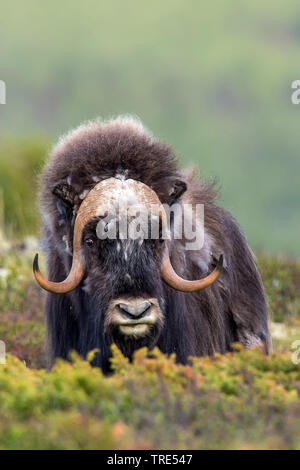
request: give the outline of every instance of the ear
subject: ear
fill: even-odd
[[[185,178],[177,177],[170,177],[167,186],[168,195],[167,193],[166,198],[167,200],[169,205],[171,205],[177,201],[187,189],[187,184],[186,180],[183,179]]]
[[[52,187],[51,189],[53,194],[57,197],[67,206],[72,208],[74,206],[76,193],[75,192],[72,186],[65,182],[60,182]]]

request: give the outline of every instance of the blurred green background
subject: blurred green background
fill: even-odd
[[[252,248],[278,254],[300,255],[300,141],[299,137],[300,107],[291,103],[291,82],[300,78],[300,3],[296,0],[254,0],[247,2],[228,0],[209,2],[174,0],[143,2],[135,0],[91,1],[76,1],[0,0],[0,79],[7,83],[7,105],[0,105],[0,226],[14,236],[37,232],[38,220],[36,205],[36,178],[51,143],[62,133],[85,120],[99,116],[107,118],[121,113],[131,113],[138,116],[157,136],[171,143],[184,166],[195,163],[203,177],[218,177],[221,185],[221,203],[233,213],[246,233]]]

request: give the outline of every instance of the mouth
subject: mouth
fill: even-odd
[[[120,324],[119,326],[119,330],[122,334],[126,336],[135,337],[146,336],[149,332],[151,328],[154,325],[151,323],[129,323],[125,324]]]

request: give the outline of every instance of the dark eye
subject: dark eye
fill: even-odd
[[[86,246],[90,247],[93,246],[94,242],[95,241],[91,238],[87,238],[86,240],[85,238],[85,242]]]

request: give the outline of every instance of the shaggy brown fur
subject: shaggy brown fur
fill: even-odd
[[[140,296],[146,293],[158,298],[165,318],[163,329],[154,333],[155,342],[164,353],[176,352],[178,361],[186,362],[188,355],[206,355],[231,350],[232,342],[239,341],[247,347],[265,344],[268,351],[269,342],[267,305],[263,285],[251,251],[244,236],[234,219],[225,211],[215,204],[217,192],[212,185],[198,180],[193,173],[185,175],[180,172],[175,155],[169,146],[158,141],[138,122],[131,119],[118,119],[107,122],[95,121],[82,126],[61,139],[53,150],[41,177],[40,192],[41,208],[44,224],[44,247],[48,257],[49,280],[62,281],[69,272],[72,260],[72,247],[74,220],[80,203],[87,193],[98,181],[121,174],[125,177],[141,181],[151,187],[158,195],[162,203],[186,202],[194,204],[205,204],[205,243],[200,251],[189,251],[185,249],[185,240],[173,240],[170,248],[172,264],[179,275],[187,279],[199,279],[212,269],[221,252],[225,259],[225,267],[219,279],[211,286],[205,290],[194,293],[184,293],[175,291],[160,279],[161,252],[158,245],[145,244],[144,251],[136,251],[130,265],[122,266],[114,256],[114,247],[109,251],[102,247],[90,257],[86,253],[88,272],[82,284],[74,291],[65,295],[48,294],[46,306],[50,339],[51,359],[68,356],[70,349],[74,349],[84,356],[91,349],[98,347],[101,351],[94,363],[107,370],[110,346],[113,339],[129,357],[137,347],[147,345],[153,347],[153,342],[144,340],[124,344],[122,338],[105,335],[103,327],[108,303],[119,294]],[[131,285],[124,281],[129,268],[131,277]]]

